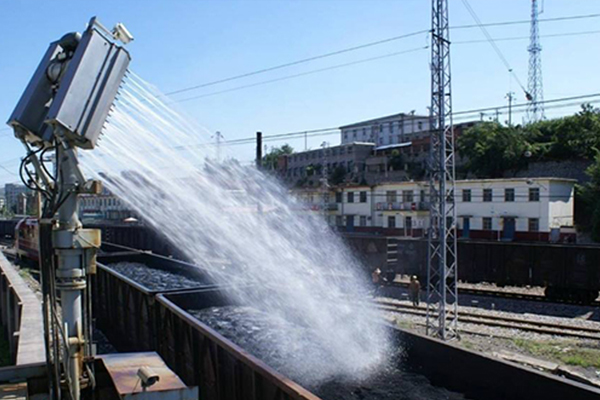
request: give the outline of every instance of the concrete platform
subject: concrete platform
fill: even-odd
[[[0,320],[9,341],[12,361],[17,365],[32,364],[45,362],[45,346],[43,334],[43,322],[41,302],[27,284],[12,264],[0,253]]]

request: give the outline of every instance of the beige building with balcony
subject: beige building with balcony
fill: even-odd
[[[514,178],[508,179],[457,180],[455,196],[458,235],[465,238],[496,240],[556,241],[565,239],[574,234],[574,180],[554,178]],[[327,199],[323,202],[323,192],[298,189],[293,192],[303,197],[313,210],[323,210],[324,203],[329,223],[349,232],[370,232],[397,236],[424,237],[429,226],[429,182],[400,182],[368,186],[354,186],[340,187],[327,193]]]

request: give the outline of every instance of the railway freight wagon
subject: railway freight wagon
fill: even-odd
[[[9,219],[0,219],[0,239],[13,239],[15,234],[16,225],[22,218],[11,218]]]
[[[458,277],[460,281],[472,283],[488,282],[503,286],[536,286],[545,287],[546,297],[587,303],[597,298],[600,287],[600,247],[575,245],[515,243],[511,242],[458,241],[459,262]],[[385,254],[368,254],[362,258],[369,269],[379,268],[390,276],[396,274],[417,275],[423,282],[426,278],[427,240],[405,240],[382,237],[354,236],[346,238],[349,245],[358,253],[371,249],[383,250]],[[396,241],[397,246],[390,247],[390,241]],[[369,260],[378,260],[378,263],[370,263]],[[393,253],[387,254],[389,248],[393,249]],[[382,264],[381,259],[387,259]]]

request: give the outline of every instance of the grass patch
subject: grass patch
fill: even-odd
[[[465,348],[469,350],[475,350],[475,344],[470,341],[466,339],[461,339],[459,343],[461,345]]]
[[[402,329],[410,330],[414,329],[415,326],[414,325],[412,322],[408,321],[398,320],[397,318],[396,323],[397,327],[398,327]]]
[[[20,267],[22,268],[19,268],[18,272],[21,277],[25,279],[30,278],[31,276],[30,272],[28,268]]]
[[[543,357],[558,362],[569,365],[578,366],[586,368],[591,367],[596,368],[600,368],[600,349],[580,346],[582,345],[573,342],[539,341],[520,339],[512,339],[515,345],[534,356]]]

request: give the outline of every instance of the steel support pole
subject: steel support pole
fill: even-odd
[[[60,192],[62,203],[58,211],[58,225],[53,234],[53,244],[57,257],[56,286],[61,295],[62,319],[62,326],[65,351],[63,361],[68,378],[68,382],[73,400],[80,400],[80,381],[83,363],[83,347],[84,343],[83,332],[84,323],[83,318],[83,293],[86,287],[86,276],[83,262],[85,250],[76,246],[76,235],[81,226],[78,216],[78,187],[79,183],[77,167],[72,158],[68,156],[62,145],[57,145],[57,156],[60,160],[59,173],[61,188]]]
[[[428,168],[430,191],[430,216],[428,240],[427,295],[427,334],[446,340],[457,337],[457,253],[456,230],[455,189],[455,165],[454,136],[452,120],[449,26],[448,19],[448,0],[432,0],[432,29],[431,86],[430,133],[430,156]]]

